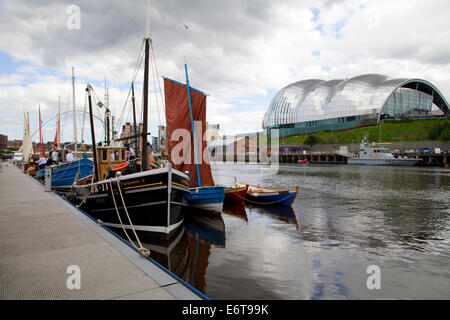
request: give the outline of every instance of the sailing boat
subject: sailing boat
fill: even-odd
[[[73,183],[79,179],[82,179],[92,174],[93,164],[86,155],[83,155],[81,159],[76,159],[77,155],[77,145],[76,120],[75,91],[75,83],[74,68],[72,68],[72,78],[73,100],[73,115],[74,137],[74,146],[75,160],[57,165],[51,165],[51,187],[56,191],[62,193],[66,193],[70,191]],[[60,103],[59,101],[58,112],[58,119],[57,130],[53,147],[55,150],[55,141],[60,141]],[[43,180],[45,176],[45,168],[37,172],[36,179]],[[45,150],[41,149],[41,156],[45,157]],[[42,140],[41,144],[41,148],[44,148]]]
[[[187,65],[185,63],[186,85],[164,77],[164,85],[167,129],[167,137],[174,137],[178,135],[175,131],[183,129],[190,133],[192,138],[186,150],[183,150],[183,160],[179,162],[177,151],[179,149],[178,142],[168,138],[168,146],[169,160],[175,168],[183,172],[189,172],[189,182],[190,192],[186,196],[190,206],[200,209],[217,213],[221,213],[225,196],[225,187],[221,186],[216,186],[212,177],[209,159],[203,159],[209,155],[203,154],[202,150],[207,150],[206,142],[202,139],[206,130],[206,95],[202,92],[190,87],[187,69]],[[199,159],[199,152],[202,157]]]
[[[24,169],[28,174],[33,175],[35,174],[35,163],[33,157],[33,150],[31,137],[29,123],[29,119],[24,113],[24,126],[23,137],[22,154],[22,158],[24,165]]]
[[[123,175],[121,170],[115,170],[111,166],[111,153],[114,154],[114,161],[118,160],[123,163],[126,159],[126,151],[124,147],[114,146],[96,147],[91,96],[92,86],[87,86],[91,132],[93,148],[94,174],[88,178],[79,181],[75,184],[72,201],[89,214],[106,226],[118,229],[122,228],[132,230],[146,237],[156,237],[167,240],[183,225],[185,212],[188,205],[183,195],[189,192],[187,175],[173,168],[170,164],[164,168],[146,170],[150,164],[147,143],[148,111],[148,91],[150,44],[149,30],[145,39],[145,52],[143,98],[143,114],[142,151],[141,172],[137,172]]]
[[[23,160],[26,164],[26,162],[30,162],[33,151],[32,146],[31,136],[30,134],[29,119],[28,120],[24,113],[24,124],[23,143],[22,148]]]

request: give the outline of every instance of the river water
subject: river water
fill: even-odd
[[[281,165],[277,174],[268,175],[262,165],[238,164],[213,164],[213,173],[216,183],[231,185],[234,176],[247,183],[282,188],[300,186],[300,192],[291,209],[235,204],[225,206],[224,213],[220,216],[189,213],[184,228],[172,241],[163,245],[151,244],[152,257],[212,299],[450,299],[450,170],[443,168],[357,166],[343,165]],[[369,289],[367,285],[376,283],[374,276],[380,276],[379,288]],[[378,268],[374,275],[369,267]]]

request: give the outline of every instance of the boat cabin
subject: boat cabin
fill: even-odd
[[[97,148],[97,160],[98,164],[99,180],[104,180],[108,172],[112,169],[122,164],[127,161],[127,151],[125,147],[113,146],[102,146]]]
[[[360,145],[359,158],[384,159],[389,158],[389,159],[394,157],[391,150],[387,148],[381,147],[372,146],[368,143],[363,141]]]

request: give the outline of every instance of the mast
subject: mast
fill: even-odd
[[[35,147],[36,147],[35,143],[33,146],[33,143],[31,139],[31,134],[29,124],[30,124],[29,113],[28,111],[27,113],[27,125],[28,131],[30,135],[30,143],[32,147],[31,146],[32,152],[32,154],[35,154],[36,152]]]
[[[190,89],[188,76],[187,65],[186,61],[185,60],[185,64],[186,84],[187,89],[190,115],[191,124],[192,130],[193,141],[194,151],[194,157],[196,168],[197,173],[198,185],[200,187],[202,187],[201,181],[201,177],[199,168],[199,164],[197,150],[196,138],[195,131],[195,127],[193,118],[192,103],[191,105]]]
[[[115,119],[113,115],[111,118],[112,137],[113,141],[115,138],[115,134],[114,121]]]
[[[75,94],[75,82],[74,71],[74,67],[72,67],[72,78],[73,96],[73,121],[74,139],[74,156],[77,157],[77,134],[76,117],[76,113]]]
[[[110,136],[110,118],[109,99],[109,89],[106,89],[106,142],[109,147],[111,141]]]
[[[131,85],[132,91],[132,97],[133,115],[134,128],[135,144],[135,148],[136,158],[139,157],[139,142],[137,125],[136,118],[135,98],[134,88],[134,84],[132,81]]]
[[[89,111],[90,123],[91,131],[92,143],[93,155],[94,175],[92,183],[93,182],[97,182],[99,178],[98,173],[97,152],[95,137],[94,123],[93,118],[92,106],[91,95],[91,87],[88,83],[86,90],[88,93]]]
[[[58,112],[58,116],[57,133],[57,145],[60,146],[60,141],[61,143],[60,138],[60,103],[61,99],[60,99],[61,97],[59,96]]]
[[[109,99],[109,89],[107,88],[106,77],[105,75],[105,118],[106,125],[105,136],[105,141],[108,146],[109,146],[111,141],[110,134],[110,118]]]
[[[143,101],[143,125],[142,140],[143,144],[142,151],[142,158],[141,165],[142,171],[146,171],[148,167],[148,150],[147,146],[148,108],[148,88],[149,82],[148,84],[149,72],[149,55],[150,33],[150,0],[147,0],[147,13],[146,38],[144,39],[145,43],[145,63],[144,68]]]
[[[42,122],[41,118],[40,105],[39,106],[39,123],[40,141],[40,149],[39,147],[41,157],[45,157],[46,156],[45,152],[45,148],[43,144],[43,140],[41,128],[42,126],[41,127]]]

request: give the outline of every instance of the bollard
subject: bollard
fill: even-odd
[[[50,192],[51,190],[51,173],[52,169],[50,167],[46,167],[45,170],[45,187],[44,191],[46,192]]]

